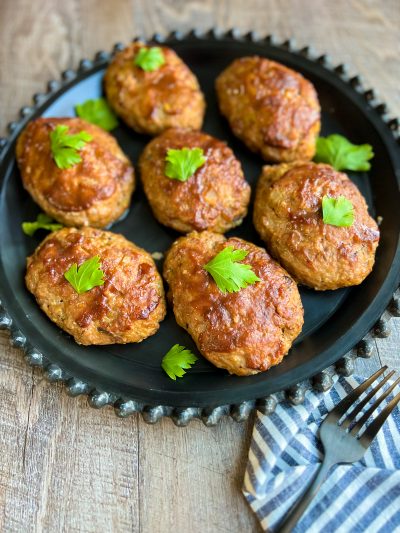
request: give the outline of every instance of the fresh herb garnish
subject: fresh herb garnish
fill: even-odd
[[[87,100],[81,104],[76,105],[75,108],[76,113],[79,117],[108,131],[110,131],[117,127],[118,121],[116,116],[104,98],[100,98],[96,99],[91,99]]]
[[[22,222],[22,230],[26,235],[33,236],[36,231],[40,229],[51,231],[55,231],[61,229],[63,225],[55,222],[52,218],[45,214],[41,212],[37,217],[36,221],[32,222]]]
[[[64,125],[57,125],[55,129],[50,132],[51,149],[54,160],[57,166],[62,169],[66,169],[70,168],[82,160],[78,152],[84,147],[86,143],[92,140],[92,136],[88,133],[84,131],[71,135],[68,134],[68,126]]]
[[[348,227],[352,225],[354,221],[354,211],[353,204],[349,200],[342,196],[335,198],[333,198],[326,195],[322,198],[322,204],[323,220],[325,224],[341,227]]]
[[[372,146],[368,144],[358,145],[354,145],[344,137],[338,134],[333,134],[326,137],[318,137],[316,145],[316,153],[314,160],[318,162],[328,163],[337,170],[368,171],[371,166],[369,161],[374,155]]]
[[[194,148],[192,149],[186,148],[180,149],[168,149],[165,159],[166,163],[165,170],[165,175],[170,178],[178,180],[183,182],[188,180],[196,171],[199,168],[204,165],[206,160],[202,148]]]
[[[161,48],[159,47],[142,47],[136,55],[134,59],[134,64],[139,67],[143,70],[147,72],[151,72],[158,69],[160,67],[165,63],[165,58]]]
[[[240,289],[252,284],[261,280],[254,272],[248,264],[239,263],[249,254],[246,250],[236,249],[229,245],[220,252],[208,263],[203,267],[213,278],[221,292],[226,293],[238,292]]]
[[[171,379],[176,380],[176,377],[182,377],[186,373],[185,369],[190,369],[191,367],[198,359],[190,350],[176,343],[167,353],[163,358],[161,365],[163,369]]]
[[[85,261],[78,267],[75,262],[64,274],[64,276],[78,294],[86,292],[97,286],[103,285],[104,281],[103,277],[104,273],[101,269],[100,257],[97,255]]]

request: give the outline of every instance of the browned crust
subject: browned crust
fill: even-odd
[[[338,172],[328,165],[308,162],[295,162],[276,166],[264,166],[257,186],[254,210],[254,224],[261,237],[267,244],[270,251],[298,282],[318,290],[334,289],[360,284],[372,270],[375,258],[375,253],[379,240],[379,232],[376,222],[369,216],[366,202],[357,188],[344,173]],[[355,221],[351,227],[338,227],[323,223],[322,215],[322,198],[325,195],[336,198],[343,195],[354,205]]]
[[[173,50],[167,47],[161,47],[166,62],[155,71],[147,72],[134,65],[134,58],[145,44],[137,42],[131,44],[115,56],[107,69],[104,79],[105,93],[110,104],[119,116],[131,127],[137,132],[156,135],[171,127],[192,129],[196,130],[201,128],[205,111],[205,100],[195,76],[187,66],[177,55]]]
[[[223,142],[201,132],[171,129],[151,141],[144,150],[139,161],[140,173],[145,192],[155,216],[161,223],[183,233],[207,229],[222,233],[240,224],[247,213],[247,208],[250,198],[250,187],[245,180],[240,162],[236,159],[231,149]],[[165,158],[169,148],[180,149],[185,147],[192,148],[202,148],[206,161],[185,183],[165,176]]]
[[[315,143],[320,130],[320,107],[314,86],[300,74],[276,62],[257,56],[240,58],[232,62],[219,76],[216,81],[216,89],[221,112],[227,118],[234,133],[252,150],[259,153],[266,160],[275,162],[312,159],[315,153]]]
[[[102,129],[79,118],[38,118],[28,124],[18,139],[16,149],[17,162],[20,170],[24,187],[43,210],[56,220],[67,226],[83,226],[104,227],[119,218],[129,206],[131,196],[135,186],[134,169],[114,138]],[[51,154],[50,133],[59,125],[67,125],[69,134],[75,134],[85,130],[93,137],[79,152],[83,161],[66,170],[58,168]]]
[[[227,240],[224,236],[206,231],[201,233],[192,233],[175,241],[167,254],[164,266],[164,276],[169,285],[169,297],[172,304],[177,323],[189,332],[201,353],[213,364],[237,375],[250,375],[267,370],[281,361],[300,332],[303,324],[303,310],[297,286],[291,277],[276,262],[272,260],[265,250],[238,238],[231,238]],[[250,265],[258,277],[262,280],[235,293],[221,293],[212,277],[202,267],[226,246],[243,249],[249,252],[244,262]]]
[[[158,331],[160,321],[164,318],[166,310],[162,280],[150,255],[145,251],[127,240],[123,236],[92,228],[65,228],[49,235],[27,260],[26,284],[47,316],[61,328],[73,336],[77,343],[85,345],[97,345],[139,342]],[[78,265],[99,254],[105,283],[81,294],[77,293],[63,275],[74,263]]]

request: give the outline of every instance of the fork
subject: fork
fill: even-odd
[[[380,395],[361,417],[357,421],[356,419],[366,405],[373,399],[376,394],[393,375],[394,371],[389,372],[357,405],[356,402],[365,391],[388,369],[384,366],[350,393],[336,406],[328,414],[322,423],[319,432],[325,455],[316,477],[299,502],[291,511],[279,528],[279,533],[289,533],[294,527],[318,491],[332,466],[339,463],[346,464],[360,461],[388,417],[400,400],[399,392],[361,433],[363,427],[374,412],[400,382],[400,377],[384,392]]]

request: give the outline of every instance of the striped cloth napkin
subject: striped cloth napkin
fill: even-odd
[[[257,413],[249,454],[249,459],[244,481],[243,492],[249,504],[258,517],[264,532],[279,532],[279,523],[289,510],[305,491],[312,479],[323,456],[321,443],[316,436],[322,419],[337,403],[364,379],[358,378],[345,378],[341,377],[327,394],[308,392],[304,404],[290,407],[287,403],[280,403],[273,414],[268,416]],[[375,532],[390,533],[400,531],[400,414],[398,406],[393,412],[361,461],[350,465],[337,465],[332,468],[319,492],[294,529],[294,533]]]

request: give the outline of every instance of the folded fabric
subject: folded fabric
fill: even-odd
[[[361,382],[362,378],[345,378],[341,377],[328,393],[307,392],[305,402],[298,406],[292,406],[284,402],[279,404],[272,415],[257,414],[243,487],[243,492],[252,509],[257,515],[264,531],[271,532],[279,531],[279,524],[295,503],[299,500],[313,478],[323,457],[322,446],[318,438],[318,428],[326,414],[345,396]],[[337,465],[332,468],[316,496],[294,529],[293,533],[370,532],[392,533],[400,530],[400,414],[398,406],[388,419],[361,461],[348,465]]]

